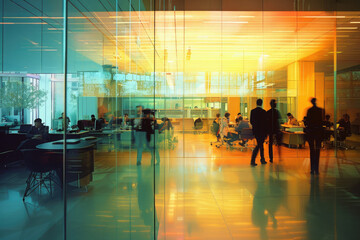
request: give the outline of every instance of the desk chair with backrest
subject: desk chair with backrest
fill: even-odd
[[[252,128],[243,128],[240,135],[240,139],[243,140],[244,144],[244,145],[241,146],[245,149],[249,149],[253,150],[255,146],[255,144],[250,145],[249,141],[254,141],[255,137],[253,133],[253,132]]]
[[[0,134],[8,134],[9,132],[9,128],[11,127],[7,126],[0,126]]]
[[[199,130],[202,130],[204,125],[203,120],[201,118],[197,118],[194,122],[194,125],[193,129],[195,130],[194,133],[195,134],[200,133],[198,134],[203,133]]]
[[[355,147],[348,145],[346,142],[347,137],[349,136],[347,132],[343,129],[337,129],[337,140],[338,144],[337,146],[341,149],[347,150],[351,149],[355,149]]]
[[[30,130],[32,126],[31,124],[22,124],[21,126],[20,124],[20,128],[18,132],[19,133],[28,133]]]
[[[26,167],[31,171],[26,181],[27,185],[23,197],[23,201],[25,201],[25,198],[31,194],[31,193],[37,189],[41,190],[43,186],[52,195],[52,183],[55,177],[54,172],[57,169],[52,161],[54,160],[48,154],[36,149],[26,149],[21,151],[24,156],[24,160]]]

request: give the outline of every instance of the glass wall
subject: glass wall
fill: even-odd
[[[310,227],[314,220],[309,211],[321,203],[312,197],[320,195],[327,199],[324,206],[331,207],[332,211],[320,213],[319,222],[324,219],[339,220],[335,213],[343,210],[351,227],[357,220],[336,201],[350,200],[337,192],[338,187],[356,196],[354,189],[359,180],[357,167],[359,156],[359,25],[360,11],[342,11],[345,7],[298,1],[271,5],[266,1],[256,1],[239,6],[236,1],[201,1],[197,2],[100,0],[78,1],[52,0],[48,1],[2,1],[0,16],[1,71],[0,75],[1,153],[1,187],[5,193],[2,199],[5,212],[0,218],[5,224],[0,231],[5,238],[54,239],[187,239],[280,238],[290,233],[293,238],[313,238],[318,232]],[[279,111],[280,137],[274,146],[273,163],[251,168],[250,161],[256,143],[251,128],[251,112],[257,105],[257,99],[263,99],[262,108],[269,111],[271,100],[275,100]],[[312,97],[330,118],[322,139],[320,158],[320,183],[311,181],[309,145],[306,141],[306,115]],[[329,236],[347,237],[346,228],[330,222]],[[269,137],[265,141],[265,159],[269,162]],[[245,124],[244,133],[235,131],[240,123]],[[39,118],[43,121],[41,128],[33,122]],[[319,186],[325,193],[318,193]]]

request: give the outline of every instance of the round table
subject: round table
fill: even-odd
[[[92,180],[92,174],[94,170],[94,140],[81,140],[77,143],[66,143],[66,168],[67,182],[77,181],[78,188],[79,187],[87,186]],[[37,145],[36,148],[40,150],[61,153],[64,149],[64,144],[62,143],[59,144],[59,141],[55,141],[53,142],[49,142]]]

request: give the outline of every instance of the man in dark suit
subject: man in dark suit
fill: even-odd
[[[260,148],[261,164],[266,164],[267,162],[265,161],[264,154],[264,150],[263,143],[264,143],[267,131],[266,130],[266,111],[261,107],[263,102],[262,99],[257,99],[257,106],[255,109],[251,110],[250,117],[250,122],[252,125],[253,133],[256,139],[257,143],[257,145],[253,151],[251,159],[251,164],[252,166],[256,166],[255,159]]]
[[[26,135],[27,139],[20,143],[20,144],[17,148],[17,150],[26,149],[35,149],[37,145],[46,142],[48,139],[48,129],[47,127],[43,125],[42,120],[38,118],[34,120],[34,126],[32,126]]]
[[[323,136],[323,127],[324,111],[323,109],[316,106],[316,98],[312,98],[310,103],[314,106],[307,110],[307,125],[306,129],[307,139],[309,143],[310,148],[310,152],[311,174],[319,174],[319,159],[320,155],[321,143]]]
[[[278,147],[279,155],[280,155],[281,134],[280,129],[280,123],[281,117],[280,113],[276,108],[276,100],[272,99],[270,102],[271,109],[267,111],[268,128],[269,140],[269,156],[271,164],[273,161],[273,147],[274,137],[276,138],[276,142]]]

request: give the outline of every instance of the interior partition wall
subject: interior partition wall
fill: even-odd
[[[283,123],[287,121],[286,113],[291,113],[300,123],[304,118],[312,97],[316,97],[319,105],[335,124],[346,114],[350,115],[353,135],[345,142],[335,134],[331,138],[334,147],[322,152],[322,161],[353,161],[359,158],[359,150],[345,152],[341,144],[356,144],[359,131],[359,82],[360,70],[359,41],[360,8],[354,4],[320,1],[248,1],[92,0],[5,1],[1,2],[0,60],[1,112],[3,122],[14,119],[30,125],[38,116],[55,132],[58,128],[58,120],[62,115],[69,117],[68,132],[79,128],[79,120],[90,120],[92,114],[97,119],[104,119],[104,131],[91,131],[98,140],[94,151],[75,154],[65,147],[62,153],[61,181],[63,186],[48,203],[34,197],[27,200],[33,206],[49,213],[48,217],[41,216],[42,231],[32,234],[33,239],[180,239],[195,238],[220,239],[240,237],[247,233],[256,238],[249,226],[255,226],[262,238],[265,231],[255,213],[258,209],[252,208],[255,192],[259,189],[249,179],[261,182],[261,175],[240,176],[225,166],[237,163],[250,163],[251,152],[232,151],[223,146],[216,147],[209,144],[216,141],[211,126],[217,114],[230,113],[230,122],[234,122],[238,113],[248,120],[258,98],[263,99],[263,109],[270,110],[270,100],[276,99]],[[138,111],[149,108],[160,125],[169,118],[174,126],[163,134],[153,134],[144,148],[139,141],[146,136],[134,130],[134,122],[139,118]],[[308,147],[303,139],[294,146],[287,145],[283,153],[275,151],[275,161],[296,161],[306,172],[309,166]],[[299,203],[288,197],[287,211],[279,213],[284,218],[294,218],[294,236],[300,238],[307,227],[304,215],[296,210]],[[16,101],[8,96],[27,96],[24,92],[14,91],[14,84],[29,85],[40,101],[26,105],[27,98]],[[84,176],[75,170],[73,165],[77,158],[93,159],[92,172]],[[342,171],[326,169],[326,174],[335,181]],[[230,183],[237,181],[246,183],[240,190]],[[13,223],[14,232],[25,227],[20,223]],[[194,121],[202,118],[202,127],[197,130]],[[234,194],[245,202],[228,201]],[[284,186],[289,192],[302,186]],[[208,186],[208,179],[215,180],[217,186]],[[244,214],[239,222],[235,218],[235,214]],[[70,138],[65,132],[59,139]],[[266,230],[275,235],[276,228]],[[96,125],[84,130],[97,130]],[[221,220],[224,216],[229,220],[226,224]]]

